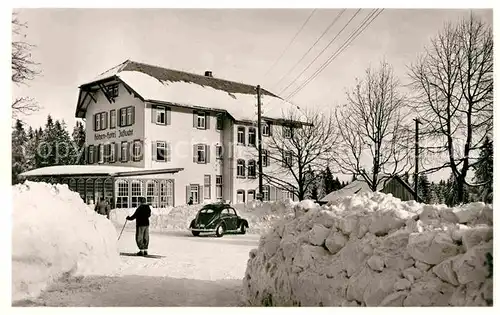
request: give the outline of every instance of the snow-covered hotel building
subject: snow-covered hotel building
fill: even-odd
[[[67,183],[70,189],[78,192],[87,203],[102,196],[112,199],[114,207],[125,208],[138,206],[138,196],[145,196],[154,208],[186,204],[191,198],[194,204],[206,202],[223,201],[237,203],[249,201],[255,198],[258,192],[257,113],[256,86],[215,78],[209,70],[201,75],[168,69],[128,60],[123,63],[103,73],[93,80],[80,85],[75,116],[86,121],[86,140],[85,153],[87,165],[75,166],[54,166],[36,169],[20,175],[30,179]],[[263,150],[267,139],[278,128],[288,128],[281,124],[284,112],[290,110],[290,104],[265,89],[261,89],[263,104]],[[263,190],[263,200],[274,200],[294,197],[288,193],[265,183]],[[271,160],[263,151],[263,172],[281,165],[272,165]]]

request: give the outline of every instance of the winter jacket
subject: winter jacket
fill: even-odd
[[[138,207],[133,215],[129,217],[127,217],[128,220],[132,220],[136,219],[136,226],[149,226],[149,218],[151,215],[151,210],[149,206],[150,205],[144,204]]]
[[[95,211],[100,214],[103,215],[109,215],[110,210],[110,206],[108,202],[106,201],[100,201],[96,204],[95,209]]]

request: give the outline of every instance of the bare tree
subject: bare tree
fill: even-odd
[[[432,145],[427,151],[437,159],[441,155],[446,157],[436,166],[427,169],[423,172],[432,172],[444,168],[450,168],[456,183],[457,203],[463,202],[465,185],[473,185],[466,180],[468,172],[478,163],[479,151],[484,140],[492,132],[493,118],[493,46],[492,27],[472,15],[456,25],[448,24],[431,40],[431,44],[417,62],[410,66],[410,75],[413,89],[416,93],[415,109],[422,122],[422,134]]]
[[[400,84],[394,75],[391,66],[384,61],[378,69],[367,68],[365,79],[358,81],[353,90],[347,92],[348,104],[337,110],[335,114],[341,141],[333,158],[342,173],[362,176],[372,191],[376,191],[384,175],[393,175],[403,171],[408,167],[409,163],[407,146],[405,144],[408,138],[403,128],[402,110],[406,103],[405,96],[399,92]]]
[[[30,44],[26,41],[26,36],[23,31],[28,26],[19,20],[17,13],[14,13],[12,19],[13,36],[12,45],[12,59],[11,63],[12,67],[12,82],[17,85],[26,84],[40,74],[39,70],[37,68],[38,64],[32,60],[31,51],[34,46]],[[14,118],[19,114],[28,114],[39,109],[38,105],[31,97],[15,97],[12,102],[12,108]]]
[[[337,135],[332,113],[324,113],[309,109],[305,110],[290,111],[284,114],[282,121],[272,129],[272,133],[269,138],[264,144],[264,149],[268,151],[267,155],[269,166],[263,168],[263,178],[272,185],[294,194],[300,200],[304,200],[308,192],[316,181],[319,173],[329,161],[332,151],[337,139]]]

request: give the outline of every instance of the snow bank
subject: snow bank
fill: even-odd
[[[28,181],[12,187],[13,201],[13,222],[12,275],[13,301],[36,296],[50,283],[63,276],[72,275],[86,275],[108,273],[119,265],[119,255],[116,242],[117,237],[115,228],[106,218],[97,214],[85,204],[77,193],[70,191],[66,185],[55,185]]]
[[[363,193],[359,195],[342,198],[334,203],[321,207],[307,201],[294,205],[295,217],[282,220],[276,223],[270,232],[262,236],[258,248],[251,251],[244,280],[245,296],[249,305],[304,306],[476,306],[492,305],[493,278],[490,274],[488,254],[492,254],[493,233],[492,206],[481,203],[475,203],[456,208],[448,208],[443,205],[436,206],[424,205],[413,202],[402,202],[398,199],[381,193]]]
[[[282,219],[288,215],[292,214],[292,209],[293,201],[264,202],[254,201],[246,204],[234,204],[233,206],[236,210],[238,214],[249,222],[249,226],[248,233],[262,233],[268,231],[272,226],[273,222]],[[184,205],[176,207],[161,209],[152,208],[152,214],[150,218],[150,230],[187,230],[190,223],[195,217],[203,205]],[[134,214],[135,209],[115,209],[110,212],[110,218],[116,226],[123,226],[126,216]]]

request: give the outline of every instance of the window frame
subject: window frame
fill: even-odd
[[[132,142],[132,161],[135,162],[140,162],[142,159],[143,152],[142,151],[142,144],[141,140],[137,140],[137,139]],[[138,150],[139,154],[136,154],[136,150]]]
[[[206,129],[206,122],[207,116],[205,112],[196,112],[197,118],[197,129]],[[202,120],[203,124],[201,127],[200,123]]]
[[[206,163],[206,145],[202,144],[197,144],[196,147],[196,152],[197,154],[196,159],[197,163],[202,164]],[[202,152],[203,160],[200,160],[200,152]],[[199,149],[202,148],[201,150]]]
[[[146,199],[147,203],[151,205],[154,208],[158,208],[159,204],[159,184],[157,181],[153,180],[148,180],[146,183]],[[152,194],[150,194],[150,187],[151,183],[153,185],[152,188]]]
[[[269,122],[263,122],[262,127],[262,136],[269,137],[270,135],[270,126]]]
[[[107,86],[106,87],[106,91],[109,97],[111,98],[115,98],[119,96],[119,84],[117,83],[113,84],[111,84]]]
[[[249,128],[248,129],[248,145],[251,146],[256,146],[257,144],[257,139],[256,128],[252,127],[251,127]],[[253,141],[250,140],[252,139]]]
[[[158,125],[166,125],[167,123],[167,110],[165,106],[157,106],[156,109],[156,116],[155,123]],[[159,119],[161,116],[162,113],[163,115],[163,122],[159,121]]]
[[[239,203],[243,203],[247,202],[245,200],[245,190],[243,189],[238,189],[236,192],[236,202]],[[238,197],[240,194],[240,192],[242,196],[242,200],[240,201]]]
[[[223,159],[223,149],[222,145],[216,145],[216,159]]]
[[[237,178],[245,178],[245,170],[246,164],[244,159],[238,159],[237,162]],[[241,166],[240,164],[241,162]]]
[[[262,149],[262,161],[263,167],[268,167],[269,165],[269,159],[268,150],[266,149]]]
[[[257,165],[256,161],[252,159],[248,161],[247,170],[248,170],[247,173],[248,178],[256,178],[257,176],[257,172],[256,165]],[[252,169],[253,169],[253,172],[249,171]]]
[[[129,158],[128,156],[129,144],[127,141],[122,141],[120,147],[120,162],[128,162]],[[126,154],[123,154],[124,153]]]
[[[216,198],[220,200],[223,196],[223,179],[222,175],[216,175],[216,184],[215,182],[216,190]],[[220,190],[220,197],[219,194],[219,188]]]
[[[245,131],[245,127],[243,126],[238,126],[237,131],[237,145],[245,145],[245,136],[246,132]],[[241,138],[240,140],[240,136],[241,134]]]
[[[196,184],[190,184],[190,192],[189,197],[192,198],[193,204],[200,204],[200,203],[199,196],[200,198],[199,192],[200,186]],[[196,194],[196,201],[195,198],[193,196],[194,191]]]
[[[293,134],[292,127],[287,125],[283,125],[282,128],[283,138],[286,139],[291,139]]]
[[[263,185],[262,188],[263,192],[262,190],[262,200],[265,201],[270,201],[270,186],[268,185]]]
[[[135,208],[139,206],[139,198],[142,197],[143,197],[143,182],[139,180],[132,180],[130,183],[130,206],[131,208]],[[138,184],[139,185],[139,189],[136,191],[134,191],[134,184]],[[140,194],[134,194],[138,192]]]

